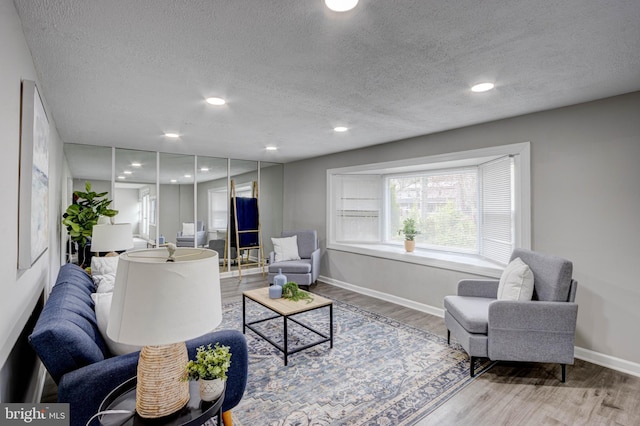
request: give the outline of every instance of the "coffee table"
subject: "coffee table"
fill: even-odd
[[[243,335],[247,328],[251,330],[266,341],[275,347],[284,354],[284,365],[288,365],[288,356],[317,345],[327,342],[333,347],[333,304],[332,300],[313,294],[313,300],[309,304],[307,300],[293,301],[284,298],[272,299],[269,296],[269,288],[265,287],[243,292]],[[329,331],[328,335],[292,317],[296,315],[314,310],[323,308],[328,306],[329,314]],[[318,335],[319,339],[310,343],[291,349],[288,346],[288,321],[292,321],[297,324]],[[279,344],[257,329],[254,325],[267,321],[273,320],[279,318],[283,318],[283,335],[284,345]],[[269,317],[247,322],[246,311],[246,304],[247,298],[265,307],[276,314]]]

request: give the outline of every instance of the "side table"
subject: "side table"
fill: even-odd
[[[105,414],[98,417],[101,425],[106,426],[134,426],[143,425],[166,426],[198,426],[203,424],[212,417],[217,416],[217,424],[221,426],[222,408],[225,392],[215,401],[208,402],[200,400],[198,381],[190,381],[190,399],[184,408],[173,414],[161,418],[151,419],[145,419],[136,414]],[[110,410],[126,410],[135,413],[137,377],[133,377],[120,385],[105,398],[99,408],[99,412]]]

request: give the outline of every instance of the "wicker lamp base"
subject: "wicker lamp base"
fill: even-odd
[[[183,343],[159,346],[144,346],[141,351],[137,371],[136,408],[137,414],[144,418],[158,418],[172,414],[184,407],[189,400],[189,382],[180,380],[184,375],[185,367],[188,361],[187,346]]]

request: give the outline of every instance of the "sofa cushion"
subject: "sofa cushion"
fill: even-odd
[[[93,256],[91,260],[91,269],[92,277],[108,274],[115,274],[117,271],[119,256],[109,256],[101,257]],[[96,282],[96,286],[98,285]]]
[[[489,304],[495,301],[496,299],[480,297],[458,296],[449,295],[444,297],[444,307],[458,322],[466,330],[471,333],[487,334],[488,330],[488,310]]]
[[[103,360],[108,353],[104,342],[98,328],[91,294],[93,293],[94,283],[87,273],[76,265],[68,264],[61,267],[57,280],[49,296],[32,334],[29,337],[29,341],[56,383],[65,373],[96,362]]]
[[[501,276],[498,287],[497,299],[502,300],[530,301],[532,297],[534,285],[534,276],[528,265],[527,265],[519,258],[514,258],[507,266],[504,270]]]
[[[112,355],[122,355],[141,350],[141,346],[130,345],[116,342],[111,339],[107,334],[107,330],[113,293],[111,292],[107,292],[105,293],[94,293],[91,296],[95,304],[95,309],[98,327],[101,334],[109,350]]]

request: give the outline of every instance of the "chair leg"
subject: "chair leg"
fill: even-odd
[[[222,413],[222,418],[224,426],[233,426],[232,415],[231,409],[226,411]]]
[[[470,376],[473,377],[475,376],[475,372],[474,370],[476,357],[472,356],[470,356]]]
[[[447,343],[449,346],[450,342],[450,330],[447,330]]]
[[[561,382],[564,383],[565,383],[566,375],[566,366],[565,364],[561,364]]]

